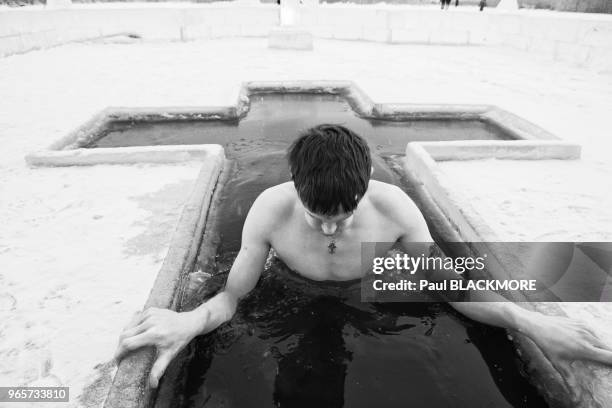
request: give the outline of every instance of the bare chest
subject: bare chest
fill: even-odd
[[[356,228],[350,229],[334,236],[327,236],[304,225],[294,225],[290,227],[284,227],[276,232],[271,243],[277,254],[287,266],[304,277],[315,280],[348,280],[361,278],[371,266],[372,259],[364,259],[370,257],[368,253],[362,253],[362,242],[395,242],[398,238],[394,232],[378,228],[374,225],[366,224]]]

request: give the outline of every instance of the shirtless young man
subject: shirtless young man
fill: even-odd
[[[272,187],[261,193],[251,207],[243,228],[241,247],[229,274],[224,290],[194,310],[180,313],[163,309],[148,309],[138,315],[121,335],[115,359],[120,360],[126,353],[145,346],[156,346],[157,357],[150,374],[150,386],[156,387],[167,366],[177,353],[195,337],[209,332],[231,319],[236,310],[238,301],[256,286],[271,248],[291,269],[312,280],[349,280],[363,277],[361,249],[361,242],[399,242],[408,250],[415,251],[414,243],[423,243],[423,254],[432,240],[423,216],[408,196],[398,187],[370,179],[372,166],[369,148],[364,140],[345,127],[334,125],[320,125],[305,132],[290,147],[288,157],[293,181]],[[533,340],[552,361],[586,359],[612,364],[612,349],[598,339],[585,325],[566,318],[552,317],[526,310],[510,302],[475,303],[450,303],[453,307],[468,317],[481,322],[521,332]]]

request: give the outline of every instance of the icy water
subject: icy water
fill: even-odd
[[[441,303],[361,303],[358,282],[318,283],[304,279],[288,269],[278,260],[272,259],[254,291],[242,301],[234,319],[209,335],[197,338],[171,364],[160,386],[154,407],[234,407],[238,408],[297,407],[388,407],[469,408],[542,407],[546,405],[520,374],[514,350],[503,331],[471,322]],[[233,165],[213,207],[195,270],[205,270],[215,276],[204,285],[192,285],[180,302],[184,311],[197,306],[222,286],[240,245],[240,233],[248,210],[259,193],[267,187],[290,180],[284,151],[300,130],[321,123],[341,123],[367,138],[374,154],[374,179],[399,185],[410,195],[411,187],[394,170],[408,140],[508,139],[505,135],[485,123],[474,121],[371,122],[357,117],[341,98],[322,95],[267,95],[253,97],[251,112],[239,123],[203,122],[136,124],[117,123],[96,146],[126,146],[155,144],[222,143]]]

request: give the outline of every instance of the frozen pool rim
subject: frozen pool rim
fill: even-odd
[[[494,244],[503,241],[473,207],[469,199],[455,189],[450,189],[451,180],[437,165],[438,161],[475,158],[518,159],[546,160],[553,159],[578,159],[580,155],[580,146],[564,143],[558,144],[554,141],[535,143],[527,140],[516,146],[524,150],[520,152],[515,148],[506,150],[507,141],[492,143],[483,149],[489,150],[488,154],[482,151],[483,146],[479,146],[475,149],[469,142],[447,142],[444,147],[436,142],[423,142],[408,144],[402,163],[404,173],[414,185],[418,200],[425,204],[428,219],[432,220],[438,230],[442,230],[442,241],[477,243],[466,249],[474,256],[485,253],[498,259],[497,267],[486,271],[494,278],[501,279],[518,278],[518,272],[525,269],[525,265],[513,265],[509,268],[506,262],[500,261],[504,258],[503,246]],[[572,365],[573,379],[557,369],[551,360],[527,337],[519,333],[514,333],[510,337],[514,343],[523,364],[522,368],[525,374],[552,408],[603,408],[612,406],[612,395],[602,395],[597,390],[599,384],[608,377],[593,369],[593,365],[585,364]],[[527,309],[541,311],[551,315],[566,316],[565,312],[555,303],[547,302],[544,308],[542,303],[530,302],[530,298],[519,299]],[[453,154],[449,146],[456,143],[458,150]],[[598,368],[610,373],[610,368]]]
[[[191,193],[183,207],[167,253],[153,285],[143,309],[151,307],[176,309],[175,300],[182,279],[191,269],[196,259],[214,193],[226,163],[223,147],[219,145],[206,145],[206,157],[202,157],[203,163]],[[155,350],[149,347],[131,353],[123,359],[119,365],[104,403],[104,407],[146,407],[151,397],[152,391],[148,385],[148,375],[155,358]]]

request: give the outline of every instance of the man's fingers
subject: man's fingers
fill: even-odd
[[[594,334],[590,339],[591,344],[596,348],[605,350],[610,351],[612,351],[612,348],[603,341],[598,337]]]
[[[140,324],[143,318],[143,312],[135,312],[130,319],[130,321],[124,326],[123,331],[127,330]]]
[[[161,353],[160,353],[153,366],[150,373],[149,381],[151,388],[157,388],[159,381],[173,357],[174,353],[167,350]]]
[[[127,329],[121,334],[120,339],[120,340],[131,337],[135,336],[144,332],[152,326],[153,325],[149,322],[145,321],[138,325]]]
[[[148,308],[144,310],[139,312],[135,312],[129,322],[124,328],[124,331],[136,326],[142,323],[143,322],[148,318],[155,314],[159,309],[155,308]]]
[[[608,365],[612,365],[612,351],[600,348],[594,346],[589,349],[589,357],[593,360]]]
[[[151,333],[146,331],[135,336],[123,338],[120,342],[115,355],[115,359],[117,363],[129,352],[137,349],[147,345],[154,345]]]
[[[571,364],[564,360],[560,359],[551,359],[549,356],[549,359],[554,367],[561,376],[562,380],[569,389],[574,389],[576,380]]]

